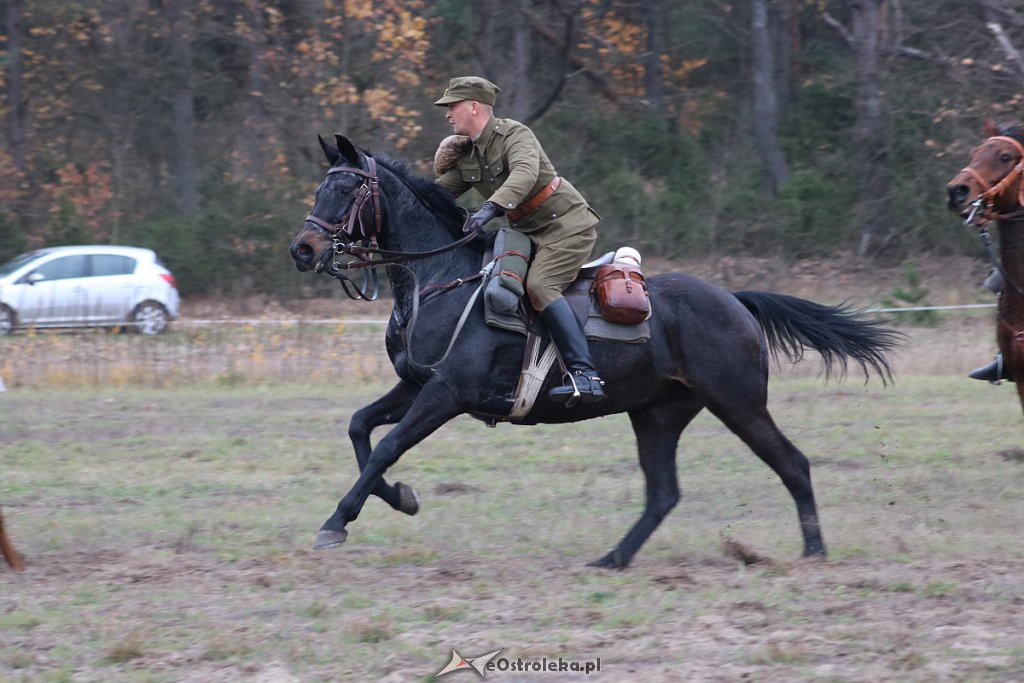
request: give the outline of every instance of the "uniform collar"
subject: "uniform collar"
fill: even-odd
[[[498,119],[492,115],[478,137],[474,141],[475,145],[480,149],[485,149],[492,135],[499,128]]]

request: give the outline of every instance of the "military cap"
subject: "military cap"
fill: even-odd
[[[472,77],[460,77],[452,78],[442,98],[434,103],[438,106],[445,106],[452,103],[464,100],[474,100],[489,105],[493,105],[500,88],[493,83],[483,78]]]

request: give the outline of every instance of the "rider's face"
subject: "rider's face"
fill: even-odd
[[[475,130],[475,121],[479,108],[476,102],[469,100],[462,100],[447,105],[446,117],[453,129],[453,134],[462,135],[468,135],[472,136]]]

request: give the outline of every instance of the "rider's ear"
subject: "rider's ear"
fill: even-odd
[[[360,156],[355,147],[349,140],[338,133],[336,136],[336,141],[338,145],[338,149],[342,156],[354,166],[359,166],[360,162]]]
[[[337,148],[330,145],[318,134],[318,140],[322,149],[323,150],[328,161],[332,166],[337,164],[341,156]]]
[[[988,137],[993,137],[999,135],[999,128],[995,121],[991,117],[986,115],[984,122],[984,134]]]

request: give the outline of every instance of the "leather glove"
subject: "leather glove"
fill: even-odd
[[[484,225],[496,217],[505,214],[504,210],[494,202],[486,201],[469,219],[462,230],[466,233],[468,233],[478,229],[482,231]]]

